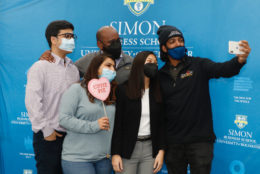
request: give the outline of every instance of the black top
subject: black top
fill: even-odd
[[[239,73],[240,70],[243,65],[238,62],[237,57],[234,58],[229,61],[222,63],[216,63],[208,59],[191,57],[185,57],[182,62],[184,65],[182,69],[177,76],[175,81],[170,74],[170,64],[166,63],[159,72],[160,80],[160,86],[165,107],[166,119],[166,139],[169,144],[174,143],[183,143],[206,142],[214,142],[216,138],[213,130],[213,126],[211,104],[209,90],[209,83],[210,78],[229,77],[233,76]]]
[[[116,98],[117,96],[116,105],[116,113],[113,133],[112,140],[111,154],[113,155],[117,154],[124,158],[129,159],[130,158],[135,146],[138,134],[141,116],[141,99],[132,100],[127,97],[126,92],[126,82],[125,84],[119,85],[116,90]],[[149,92],[150,110],[150,124],[152,145],[153,153],[153,157],[155,157],[160,149],[165,149],[164,134],[164,125],[163,127],[164,119],[163,121],[164,116],[163,112],[162,103],[156,103],[153,93],[153,89],[150,88]]]

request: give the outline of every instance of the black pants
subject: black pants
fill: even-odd
[[[168,171],[169,174],[185,174],[187,173],[187,169],[188,163],[190,166],[190,170],[191,174],[210,174],[211,169],[211,165],[213,157],[213,143],[192,143],[190,144],[172,144],[167,146],[165,157],[165,161]]]
[[[62,174],[61,162],[61,158],[62,144],[64,139],[65,133],[62,133],[64,137],[59,137],[54,141],[48,141],[44,140],[43,134],[40,130],[39,132],[33,134],[33,144],[35,156],[37,171],[38,174]]]

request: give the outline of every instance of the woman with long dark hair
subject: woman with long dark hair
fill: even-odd
[[[123,84],[118,86],[116,90],[116,109],[115,124],[112,139],[112,164],[116,173],[131,174],[148,174],[157,173],[161,168],[163,164],[164,151],[165,147],[163,121],[163,107],[157,75],[158,70],[156,57],[153,52],[147,51],[138,53],[133,62],[131,72],[128,81]]]
[[[114,124],[115,106],[115,91],[116,83],[114,80],[116,74],[115,69],[115,61],[108,56],[103,54],[95,57],[92,61],[81,83],[73,84],[64,94],[61,101],[59,122],[61,126],[67,130],[67,134],[64,140],[62,154],[62,167],[64,174],[111,174],[112,168],[110,157],[110,146]],[[105,77],[111,82],[111,91],[109,97],[104,102],[107,115],[106,117],[103,108],[102,101],[94,98],[88,90],[88,82],[94,78],[98,79],[101,77]]]

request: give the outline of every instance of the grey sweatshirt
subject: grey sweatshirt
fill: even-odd
[[[63,95],[61,101],[59,113],[59,122],[61,126],[67,130],[67,134],[65,138],[63,143],[62,158],[64,160],[76,162],[92,162],[100,160],[106,157],[107,154],[110,154],[112,133],[113,132],[115,111],[115,105],[105,105],[106,110],[110,123],[110,130],[108,131],[100,129],[97,120],[105,115],[103,110],[102,101],[95,99],[94,103],[90,102],[86,93],[86,90],[77,83],[72,85]]]

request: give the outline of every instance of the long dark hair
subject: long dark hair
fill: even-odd
[[[87,94],[90,102],[94,103],[94,99],[95,99],[88,90],[88,85],[89,81],[93,79],[94,78],[98,79],[98,70],[101,64],[108,58],[109,58],[113,60],[115,59],[111,58],[110,57],[110,56],[106,54],[100,54],[93,58],[85,74],[84,73],[84,78],[81,83],[81,85],[84,89],[85,88]],[[103,102],[107,105],[109,105],[115,103],[116,98],[115,95],[115,89],[117,85],[117,84],[114,79],[111,83],[111,91],[109,97]]]
[[[143,95],[145,90],[144,81],[144,64],[147,58],[150,54],[152,54],[156,57],[154,53],[151,51],[141,51],[143,52],[139,52],[134,59],[129,77],[128,81],[126,84],[126,95],[131,99],[140,99]],[[158,76],[157,76],[153,78],[150,78],[150,88],[153,92],[153,94],[157,102],[161,102],[161,97],[159,83]]]

